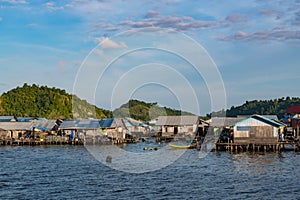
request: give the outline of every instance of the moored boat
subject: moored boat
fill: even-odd
[[[176,149],[189,149],[196,148],[196,144],[184,145],[169,144],[170,147]]]

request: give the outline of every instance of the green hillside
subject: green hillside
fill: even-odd
[[[168,115],[168,116],[189,115],[194,115],[191,113],[182,111],[160,106],[156,103],[147,103],[142,101],[136,100],[130,100],[129,102],[123,105],[119,108],[114,110],[113,112],[113,116],[116,117],[129,117],[133,118],[137,120],[148,121],[155,118],[159,116],[164,116]]]
[[[63,119],[84,118],[96,118],[119,117],[130,117],[137,120],[148,121],[162,115],[194,115],[191,113],[182,111],[160,106],[156,103],[148,103],[137,100],[131,100],[112,112],[107,110],[101,109],[88,103],[87,101],[79,99],[77,96],[68,94],[65,90],[54,88],[50,88],[46,86],[30,85],[25,83],[22,87],[18,87],[0,95],[0,115],[13,115],[19,117],[42,117],[50,119],[55,119],[59,118]],[[255,114],[276,115],[280,118],[283,117],[285,110],[294,104],[300,104],[300,98],[292,97],[294,98],[287,97],[270,100],[260,100],[246,101],[243,105],[237,106],[233,106],[225,111],[213,112],[207,116],[218,116],[226,114],[229,117],[234,117],[238,115],[250,115]]]
[[[279,117],[277,118],[282,118],[284,115],[284,113],[290,106],[294,104],[295,105],[300,104],[300,98],[294,97],[293,98],[287,97],[286,98],[282,97],[283,98],[279,98],[271,100],[260,100],[246,101],[243,105],[237,106],[233,106],[229,109],[226,110],[226,116],[230,117],[234,117],[238,115],[250,115],[254,114],[271,115],[276,115]],[[210,115],[216,116],[220,115],[223,113],[224,115],[224,111],[219,111],[221,112],[214,112]]]
[[[42,117],[50,119],[55,119],[59,118],[63,119],[82,118],[100,118],[111,117],[111,112],[109,111],[98,108],[90,104],[84,100],[80,100],[77,96],[68,94],[65,90],[54,88],[50,88],[46,86],[38,86],[34,84],[32,86],[25,83],[22,87],[18,87],[7,92],[2,94],[0,97],[0,115],[13,115],[19,117]],[[72,105],[76,105],[76,107],[72,107]],[[72,108],[74,111],[73,113]]]

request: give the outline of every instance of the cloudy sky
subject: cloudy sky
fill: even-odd
[[[176,0],[64,0],[59,1],[29,0],[0,0],[0,94],[25,83],[43,85],[61,88],[106,109],[113,109],[131,97],[147,101],[155,101],[165,106],[184,109],[202,115],[224,106],[229,108],[233,105],[239,105],[248,100],[277,98],[287,96],[299,97],[300,73],[300,0],[274,0],[270,1],[256,0],[243,1],[225,0],[190,1]]]

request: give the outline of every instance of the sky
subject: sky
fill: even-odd
[[[180,0],[73,0],[50,1],[38,0],[0,0],[0,94],[25,83],[61,88],[102,108],[111,110],[118,107],[130,99],[138,99],[150,102],[157,102],[161,105],[173,108],[186,110],[196,114],[203,115],[224,108],[240,105],[246,101],[287,97],[299,97],[300,73],[300,0],[250,0],[246,1],[220,0],[186,1]]]

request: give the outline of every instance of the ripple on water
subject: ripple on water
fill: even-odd
[[[0,193],[1,199],[115,199],[297,199],[300,195],[299,173],[300,159],[300,153],[288,152],[280,154],[271,153],[263,155],[246,153],[238,154],[229,154],[224,152],[210,153],[205,157],[199,160],[199,152],[195,150],[189,150],[171,165],[157,171],[139,174],[131,174],[111,169],[94,159],[84,147],[62,146],[40,147],[27,147],[0,147],[1,164],[0,169]],[[129,147],[134,149],[134,145]]]

